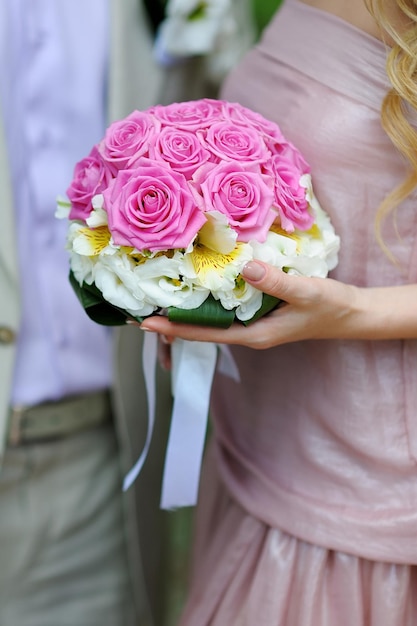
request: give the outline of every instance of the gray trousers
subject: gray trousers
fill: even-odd
[[[113,426],[108,425],[51,443],[25,445],[7,449],[0,475],[0,626],[138,626],[134,614],[131,585],[128,573],[122,506],[121,477]]]

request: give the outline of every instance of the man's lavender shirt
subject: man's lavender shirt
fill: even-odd
[[[105,129],[109,26],[109,10],[107,0],[2,0],[0,4],[0,90],[12,176],[21,280],[22,314],[11,404],[32,404],[66,395],[108,387],[111,380],[111,334],[108,328],[98,326],[89,320],[73,293],[68,281],[68,254],[65,248],[66,222],[58,221],[54,216],[57,196],[64,194],[71,180],[74,166],[102,136]]]

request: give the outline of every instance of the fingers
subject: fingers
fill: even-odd
[[[170,322],[166,317],[160,316],[154,316],[146,319],[140,326],[142,330],[156,332],[169,338],[171,344],[173,336],[192,341],[197,341],[218,342],[230,329],[226,330],[209,327],[203,327],[191,324],[183,324]]]
[[[246,281],[254,286],[261,291],[276,297],[285,301],[291,300],[294,290],[294,279],[296,280],[300,277],[294,276],[288,276],[285,272],[280,269],[256,260],[248,263],[242,270],[242,275]],[[297,288],[302,285],[297,284]]]
[[[158,316],[147,318],[140,327],[144,330],[166,335],[172,338],[177,337],[185,340],[218,343],[233,345],[240,345],[257,349],[265,349],[277,343],[277,339],[273,330],[270,326],[271,320],[262,319],[247,327],[240,323],[236,322],[226,329],[188,324],[171,323],[165,318]]]

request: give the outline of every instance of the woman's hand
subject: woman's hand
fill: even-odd
[[[167,318],[157,316],[146,319],[141,325],[141,329],[157,332],[169,338],[178,337],[189,340],[206,341],[218,343],[237,344],[258,349],[264,349],[285,343],[310,339],[391,339],[417,337],[417,285],[381,288],[360,288],[327,278],[311,278],[289,275],[281,270],[257,261],[252,261],[246,265],[242,273],[245,280],[260,290],[283,300],[279,308],[247,327],[236,322],[229,329],[222,329],[169,322]]]

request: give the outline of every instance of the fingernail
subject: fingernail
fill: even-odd
[[[261,264],[255,261],[253,261],[246,264],[243,269],[242,272],[243,277],[248,279],[252,281],[259,281],[263,279],[266,273],[266,268]]]

